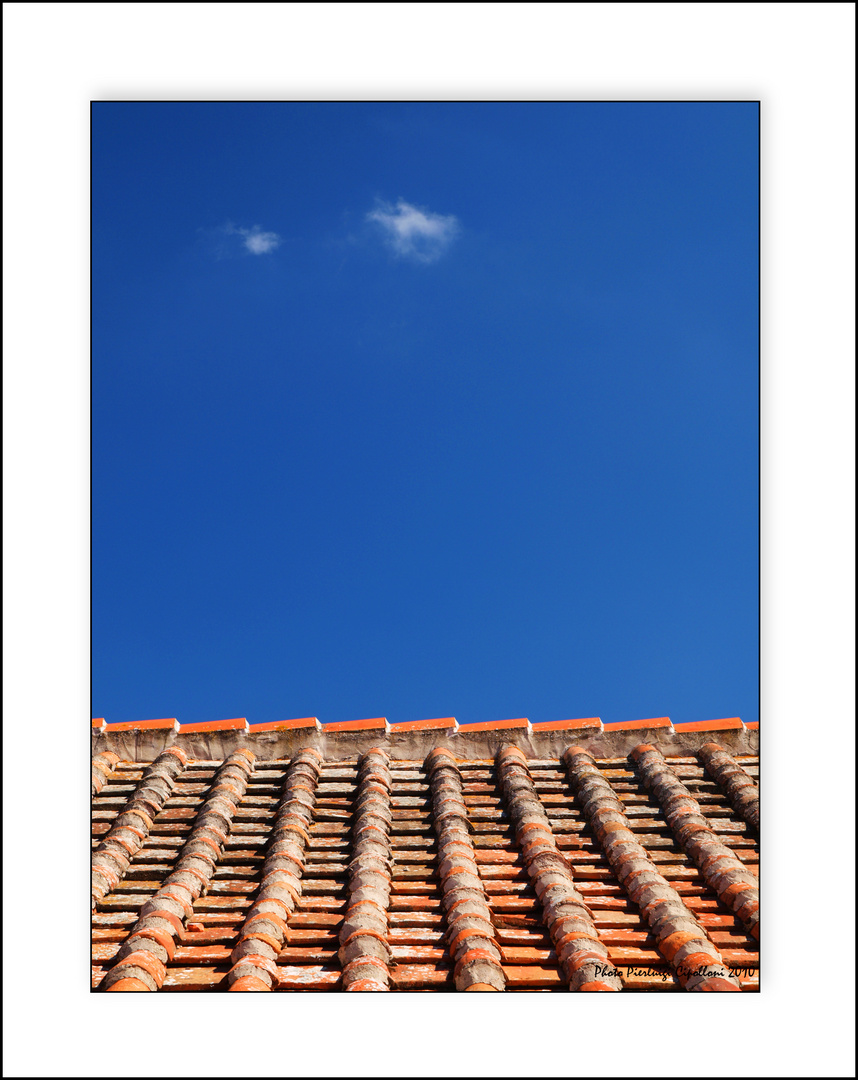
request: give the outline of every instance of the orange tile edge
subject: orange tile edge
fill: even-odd
[[[168,730],[179,731],[179,726],[177,718],[165,718],[134,722],[123,722],[107,724],[105,728],[106,732],[110,733],[115,732],[139,730]]]
[[[248,725],[250,733],[284,730],[291,730],[308,728],[312,728],[318,731],[322,726],[317,718],[313,717],[307,717],[280,721],[266,722]]]
[[[543,722],[531,724],[533,732],[546,731],[555,731],[589,729],[597,728],[601,730],[603,725],[599,717],[588,718],[568,720]]]
[[[342,732],[372,730],[380,730],[389,731],[389,726],[385,717],[322,724],[322,732]]]
[[[732,718],[676,724],[675,728],[678,732],[693,731],[714,731],[743,730],[745,726],[739,717]]]
[[[674,727],[669,717],[654,718],[628,722],[623,722],[604,724],[603,727],[604,731],[610,731],[664,729]]]
[[[186,724],[182,724],[179,730],[179,734],[188,734],[230,730],[239,730],[247,732],[249,729],[246,718],[238,718],[225,720]]]
[[[390,732],[393,733],[423,730],[449,730],[455,732],[459,730],[459,726],[455,718],[451,717],[446,718],[430,719],[392,724],[390,726]]]
[[[481,731],[513,729],[518,730],[530,730],[531,726],[528,718],[519,718],[504,720],[474,723],[459,725],[459,734],[462,735],[471,732]]]

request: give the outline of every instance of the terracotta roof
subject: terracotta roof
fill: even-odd
[[[306,719],[249,726],[245,719],[186,725],[170,720],[115,724],[93,721],[93,987],[109,991],[271,992],[288,990],[521,992],[736,991],[758,989],[758,730],[736,718],[674,727],[667,717],[605,726],[596,718],[531,725],[526,719],[460,726],[452,718],[396,724],[381,718],[330,725]]]

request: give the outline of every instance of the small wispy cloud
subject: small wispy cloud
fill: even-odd
[[[380,226],[387,243],[397,256],[429,264],[439,259],[450,246],[459,230],[459,222],[455,216],[438,214],[417,207],[400,199],[394,204],[380,202],[375,209],[366,215],[366,220]]]
[[[237,227],[230,224],[224,227],[224,231],[229,235],[236,235],[242,238],[244,248],[249,252],[257,255],[269,253],[281,245],[281,238],[277,233],[263,230],[260,226],[256,225],[249,229]]]

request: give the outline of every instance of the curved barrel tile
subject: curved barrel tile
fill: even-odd
[[[391,952],[388,940],[388,914],[391,886],[391,858],[390,827],[392,819],[390,796],[391,780],[388,755],[383,749],[372,749],[360,757],[358,767],[358,784],[353,827],[353,856],[349,866],[349,897],[345,918],[340,930],[339,958],[343,968],[342,985],[345,992],[385,992],[389,990]]]
[[[557,848],[548,818],[532,782],[525,755],[517,747],[505,746],[497,755],[500,786],[515,827],[517,840],[528,872],[541,903],[544,917],[565,979],[571,991],[599,992],[623,990],[619,973],[610,960],[608,949],[600,940],[589,909],[575,885],[569,866]]]
[[[248,912],[231,955],[231,967],[227,977],[230,992],[268,992],[275,986],[278,980],[277,960],[288,935],[288,921],[301,895],[301,881],[321,766],[321,755],[315,749],[303,749],[293,756],[284,781],[281,799],[273,826],[271,842],[262,871],[261,885],[256,900]]]
[[[183,937],[185,920],[192,914],[194,901],[207,891],[216,866],[221,857],[237,807],[245,792],[248,779],[254,770],[255,754],[245,749],[232,754],[219,769],[207,797],[196,818],[174,869],[160,889],[143,905],[137,922],[116,956],[114,965],[102,980],[101,988],[109,992],[158,991],[164,983],[167,965],[174,956],[177,938]]]
[[[100,792],[119,760],[118,754],[110,751],[106,751],[93,756],[91,764],[91,795],[95,796]]]
[[[673,968],[681,985],[688,991],[740,991],[739,983],[724,963],[720,954],[681,897],[659,872],[631,829],[622,804],[611,786],[596,767],[593,757],[583,748],[572,746],[564,752],[562,759],[577,801],[590,824],[616,876],[645,919],[661,953]]]
[[[720,744],[713,742],[705,744],[699,751],[698,755],[708,774],[724,791],[733,809],[748,823],[759,832],[760,813],[759,790],[754,780]]]
[[[432,800],[433,822],[438,841],[438,860],[447,924],[446,941],[454,967],[453,975],[456,991],[505,991],[506,981],[484,888],[478,870],[468,824],[468,813],[462,794],[462,779],[455,757],[447,749],[437,748],[430,753],[426,761]]]
[[[734,851],[724,844],[711,827],[698,803],[658,750],[650,744],[641,744],[630,755],[637,767],[644,785],[658,801],[674,836],[701,873],[707,883],[718,895],[721,900],[744,924],[750,934],[759,940],[759,880],[737,857]]]
[[[163,752],[150,767],[145,770],[133,793],[94,852],[92,858],[92,907],[95,908],[100,901],[124,879],[131,861],[146,841],[155,818],[163,808],[187,762],[186,754],[174,748]]]

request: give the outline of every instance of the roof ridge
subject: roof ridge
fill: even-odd
[[[738,718],[675,725],[666,717],[605,724],[598,717],[532,723],[526,718],[460,724],[452,717],[390,724],[385,717],[321,724],[316,716],[249,725],[246,718],[181,724],[174,720],[111,723],[93,726],[92,747],[95,754],[111,750],[124,760],[151,760],[174,743],[195,760],[221,759],[240,746],[249,746],[263,760],[282,759],[303,746],[314,746],[330,760],[353,759],[377,745],[388,748],[394,756],[421,761],[435,746],[447,746],[460,760],[492,759],[501,745],[514,744],[535,758],[552,758],[574,743],[606,757],[623,757],[641,742],[652,742],[667,756],[697,753],[703,744],[716,740],[732,755],[756,755],[758,743],[757,724],[746,725]]]
[[[745,723],[738,717],[687,722],[679,721],[676,725],[667,717],[605,723],[598,717],[535,722],[522,718],[459,723],[452,717],[391,723],[384,717],[343,721],[321,722],[316,716],[251,724],[244,718],[199,722],[181,723],[175,718],[107,723],[104,718],[92,719],[92,729],[94,733],[170,728],[180,734],[225,730],[242,730],[250,733],[308,728],[324,733],[371,730],[383,730],[386,734],[418,730],[443,730],[459,733],[517,728],[536,732],[590,729],[601,731],[624,731],[662,729],[699,731],[758,730],[758,722]]]

